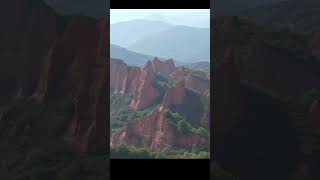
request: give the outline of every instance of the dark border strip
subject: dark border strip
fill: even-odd
[[[111,9],[210,9],[210,0],[110,0],[110,5]]]

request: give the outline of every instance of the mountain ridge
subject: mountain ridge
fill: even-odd
[[[110,42],[113,44],[127,48],[128,46],[144,36],[150,35],[157,32],[170,28],[172,25],[168,23],[160,21],[155,21],[140,19],[136,20],[133,20],[111,24],[110,29]]]
[[[174,26],[168,29],[145,37],[137,41],[128,48],[132,50],[141,53],[152,54],[163,57],[168,58],[172,58],[182,62],[187,62],[189,63],[197,61],[206,60],[210,60],[210,55],[209,51],[210,43],[209,41],[210,37],[210,30],[207,28],[198,28],[187,26]]]

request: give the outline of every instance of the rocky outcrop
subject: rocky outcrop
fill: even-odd
[[[152,78],[153,80],[155,74],[154,73],[152,69],[151,62],[150,60],[145,67],[143,69],[140,75],[140,81],[133,95],[133,98],[131,102],[130,107],[136,110],[145,108],[149,106],[158,98],[159,94],[157,90],[152,86]]]
[[[181,149],[190,149],[195,145],[200,148],[204,148],[208,147],[209,140],[195,133],[189,133],[185,134],[177,130],[175,126],[164,117],[163,111],[168,108],[183,115],[196,127],[201,126],[209,128],[209,112],[205,112],[201,101],[200,92],[209,91],[209,81],[202,81],[192,76],[187,71],[181,70],[177,70],[172,60],[162,61],[155,57],[152,61],[148,61],[144,68],[132,67],[125,67],[122,62],[115,62],[114,67],[119,70],[121,65],[123,71],[127,71],[126,73],[114,71],[114,75],[123,75],[123,77],[114,77],[124,80],[120,84],[121,88],[126,83],[126,92],[131,93],[132,97],[130,107],[135,110],[138,110],[150,107],[156,103],[160,103],[161,107],[150,114],[136,120],[126,125],[124,129],[119,130],[112,134],[111,141],[111,146],[115,146],[121,144],[125,144],[140,147],[149,147],[157,149],[170,148]],[[152,82],[156,75],[175,77],[179,79],[177,83],[167,89],[164,96],[159,93]],[[111,61],[111,69],[114,64]],[[187,82],[189,89],[185,86]],[[206,110],[211,111],[208,107]]]
[[[205,80],[197,78],[191,75],[189,75],[185,77],[185,87],[189,89],[199,93],[201,94],[205,92],[205,91],[210,89],[210,84],[209,79],[205,79]]]
[[[1,29],[0,55],[1,59],[0,66],[0,83],[9,85],[0,91],[10,92],[12,102],[18,100],[22,102],[26,101],[33,102],[44,105],[54,99],[60,99],[69,98],[73,101],[75,112],[72,119],[70,119],[70,126],[65,134],[60,134],[61,137],[67,135],[66,141],[78,152],[84,153],[104,148],[106,144],[107,128],[106,102],[107,80],[109,72],[107,59],[109,56],[107,45],[109,40],[109,23],[106,19],[98,19],[86,17],[76,16],[70,18],[56,14],[53,10],[41,1],[19,0],[13,0],[3,2],[4,8],[1,8],[1,18],[10,17],[10,21],[6,20],[0,22],[6,22]]]
[[[150,66],[151,66],[154,73],[159,73],[166,76],[173,72],[175,69],[176,71],[176,69],[173,59],[169,59],[164,61],[162,61],[156,57],[151,61],[149,62],[151,62]]]
[[[170,75],[179,79],[183,79],[181,78],[188,76],[189,74],[187,71],[186,67],[182,66],[183,67],[178,67],[175,71],[170,74]]]
[[[110,75],[111,73],[110,80],[110,88],[111,92],[114,92],[123,93],[126,91],[127,87],[127,78],[131,76],[128,76],[128,67],[124,62],[120,60],[112,59],[110,62]]]
[[[91,18],[79,17],[72,20],[67,26],[62,36],[53,43],[48,55],[47,64],[44,65],[44,69],[41,80],[38,86],[38,90],[31,97],[41,103],[45,102],[53,98],[69,97],[73,100],[75,108],[74,116],[71,120],[65,139],[79,152],[84,152],[95,151],[103,147],[106,142],[102,140],[107,136],[106,108],[106,95],[107,79],[109,71],[107,62],[108,54],[105,49],[108,39],[108,23],[106,19],[102,20],[96,20]]]
[[[166,119],[162,110],[155,110],[149,115],[141,118],[136,121],[129,124],[122,130],[112,135],[111,142],[111,146],[115,146],[121,144],[126,144],[141,147],[150,147],[156,149],[173,148],[182,149],[191,149],[193,144],[195,144],[199,147],[204,147],[208,146],[208,141],[199,135],[194,133],[184,134],[180,132]]]
[[[202,94],[202,93],[210,88],[210,84],[209,79],[200,79],[190,74],[185,67],[180,67],[178,68],[169,75],[178,79],[184,79],[185,83],[185,87],[198,93]]]
[[[42,67],[45,62],[46,57],[49,50],[57,37],[56,30],[58,27],[57,22],[57,18],[54,12],[42,2],[32,3],[31,1],[15,0],[3,2],[0,15],[1,15],[0,21],[2,22],[2,27],[0,31],[0,36],[1,40],[0,45],[0,56],[1,60],[0,71],[0,83],[6,85],[1,88],[1,92],[4,93],[9,92],[4,96],[15,96],[21,98],[29,97],[35,90],[39,81]],[[11,20],[7,20],[9,16]]]
[[[93,21],[91,20],[80,22],[80,27],[75,25],[75,29],[71,31],[77,40],[80,36],[87,36],[89,39],[82,39],[83,41],[78,42],[79,48],[78,50],[75,45],[69,48],[76,48],[76,54],[73,62],[67,75],[70,78],[67,78],[63,88],[67,91],[66,95],[73,98],[75,104],[75,113],[67,133],[67,137],[71,142],[73,144],[79,147],[80,152],[88,152],[95,151],[98,149],[104,149],[105,143],[106,145],[105,137],[107,137],[107,111],[105,110],[107,107],[107,91],[109,70],[107,62],[108,60],[108,54],[106,49],[106,45],[108,42],[108,23],[106,19],[101,21]],[[82,29],[79,34],[78,34],[76,29]]]
[[[131,67],[130,71],[129,69],[128,79],[127,77],[127,82],[126,86],[128,87],[128,91],[133,93],[133,94],[137,93],[139,85],[140,85],[140,80],[142,73],[143,69],[142,69],[138,67]]]
[[[149,60],[144,68],[134,67],[128,67],[123,61],[119,60],[111,59],[111,68],[110,85],[111,91],[119,93],[123,93],[125,92],[133,94],[133,98],[130,105],[132,109],[142,109],[147,107],[151,105],[159,97],[159,93],[152,85],[152,80],[157,73],[167,76],[176,69],[173,60],[171,59],[165,61],[161,61],[157,58],[154,58],[151,62]]]
[[[210,123],[211,125],[210,118],[210,108],[211,110],[210,105],[210,100],[211,102],[210,95],[210,90],[206,90],[208,91],[205,91],[203,95],[204,96],[203,100],[204,98],[204,113],[203,113],[201,118],[200,119],[199,124],[204,127],[208,129],[210,129]]]
[[[210,111],[210,108],[205,110],[205,106],[203,102],[202,101],[202,95],[187,88],[186,89],[185,83],[185,79],[181,79],[183,80],[178,81],[175,85],[170,87],[166,92],[162,103],[162,107],[165,108],[169,108],[172,112],[177,112],[185,117],[192,125],[196,127],[201,126],[208,127],[208,119],[206,119],[207,115],[208,112],[209,115]]]
[[[186,95],[185,82],[186,81],[182,79],[173,86],[168,89],[164,97],[163,103],[162,106],[167,107],[171,105],[175,105],[182,104],[184,103],[184,99]]]

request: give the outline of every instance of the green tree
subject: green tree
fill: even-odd
[[[178,113],[177,112],[173,112],[168,109],[166,110],[166,114],[165,114],[167,119],[176,125],[177,125],[179,121],[186,121],[186,119]]]
[[[192,128],[191,124],[184,120],[180,120],[177,125],[178,130],[184,133],[187,133],[192,132],[193,126]]]
[[[196,133],[200,134],[201,136],[208,137],[209,135],[209,134],[208,130],[202,127],[198,127],[200,128],[196,129]]]

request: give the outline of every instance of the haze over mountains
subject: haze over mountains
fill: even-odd
[[[160,32],[168,29],[173,26],[172,25],[168,23],[159,21],[153,21],[141,19],[138,19],[134,20],[122,22],[111,24],[110,33],[110,40],[112,44],[115,44],[123,47],[127,47],[138,40],[146,36],[151,35],[154,33]]]
[[[125,63],[131,66],[137,66],[141,67],[145,65],[149,60],[154,58],[154,56],[144,54],[135,52],[119,46],[112,44],[110,44],[110,55],[112,58],[119,59],[123,60]],[[178,66],[189,65],[193,65],[193,63],[191,63],[191,64],[179,61],[175,61],[175,64]],[[165,59],[161,57],[157,57],[161,60],[163,60]],[[206,62],[206,64],[209,64],[209,62]],[[203,62],[198,62],[201,63]]]
[[[143,61],[145,62],[144,58],[148,56],[158,57],[161,57],[166,59],[170,58],[183,63],[192,63],[202,61],[209,61],[210,57],[210,30],[209,13],[205,18],[202,12],[203,15],[198,15],[193,18],[186,19],[182,21],[183,15],[171,17],[160,14],[152,14],[140,19],[133,19],[111,24],[110,37],[111,44],[113,44],[133,52],[131,55],[135,54],[133,58],[138,58],[136,65]],[[118,58],[112,55],[116,55],[122,57],[128,55],[128,53],[121,55],[119,49],[120,48],[111,48],[111,58]],[[195,22],[198,16],[200,16],[198,26]],[[146,56],[135,56],[138,54],[145,54]],[[118,50],[117,52],[113,52],[114,50]],[[188,24],[189,19],[190,19],[190,23]]]
[[[210,57],[210,30],[207,28],[198,28],[187,26],[175,26],[171,28],[145,37],[137,41],[128,47],[137,52],[158,55],[162,57],[166,57],[185,62],[195,62],[205,60],[209,61]]]
[[[137,53],[124,48],[116,45],[111,44],[110,47],[111,57],[117,59],[119,59],[123,60],[126,64],[137,66],[144,66],[147,61],[153,58],[153,56]]]
[[[150,20],[157,21],[161,21],[168,22],[172,24],[179,25],[185,25],[194,27],[205,28],[210,28],[210,24],[208,23],[210,19],[209,20],[210,17],[206,14],[199,12],[194,12],[192,13],[188,13],[177,15],[172,17],[159,14],[153,14],[145,17],[145,19]]]

